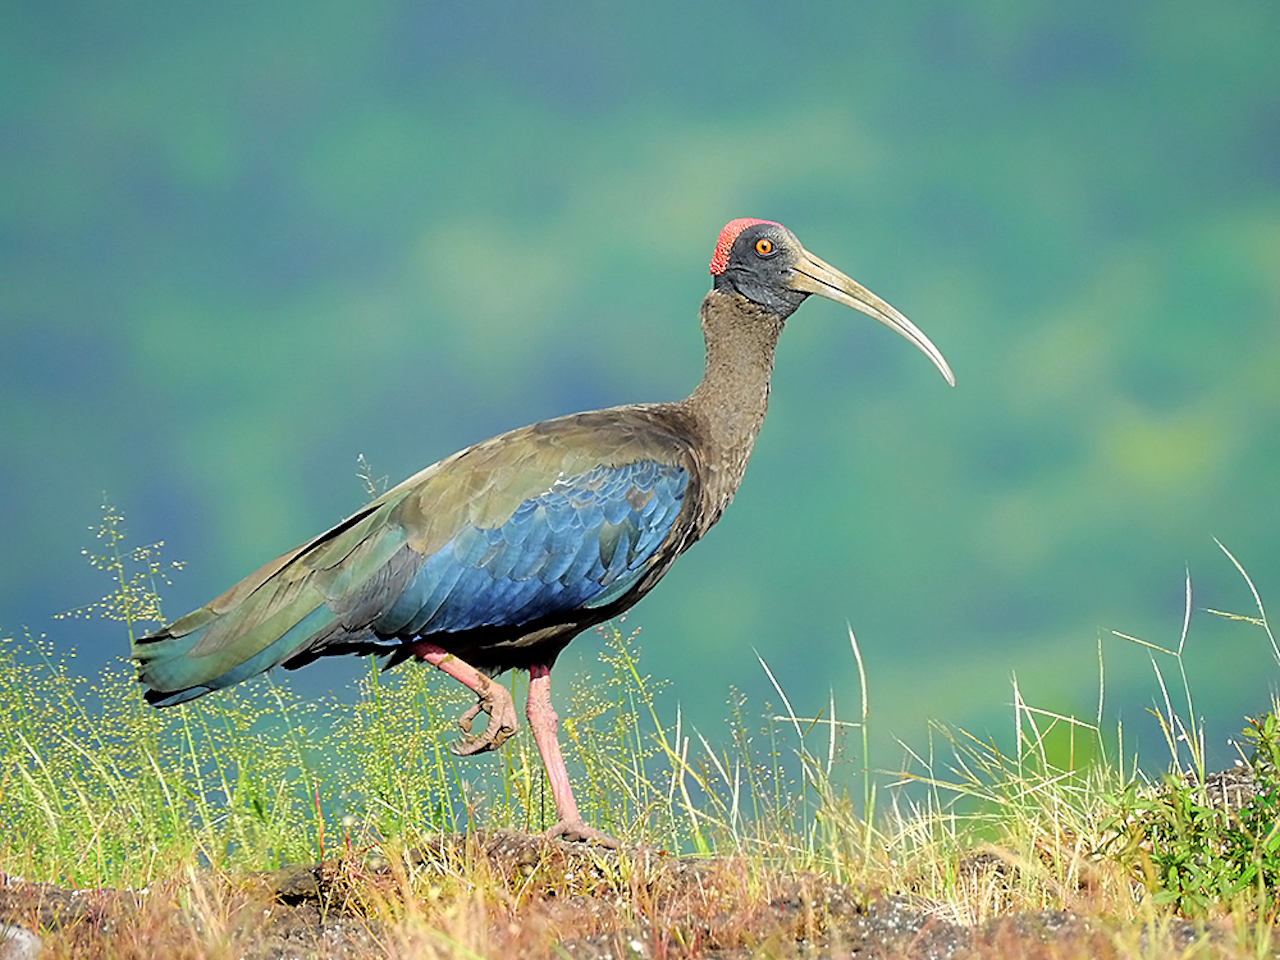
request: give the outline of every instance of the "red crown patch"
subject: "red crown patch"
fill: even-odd
[[[751,218],[741,218],[730,221],[722,230],[718,238],[713,256],[710,262],[710,273],[715,276],[723,272],[727,265],[730,251],[739,234],[747,227],[759,224],[770,224],[780,226],[777,222]]]

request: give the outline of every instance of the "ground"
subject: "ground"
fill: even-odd
[[[200,958],[238,957],[259,960],[314,957],[550,957],[575,960],[703,957],[733,960],[761,957],[911,958],[1177,956],[1199,942],[1208,956],[1231,956],[1225,932],[1176,920],[1146,927],[1058,912],[1013,914],[970,927],[951,921],[942,906],[861,890],[814,874],[777,871],[736,858],[691,859],[635,848],[617,852],[507,831],[468,836],[444,836],[390,861],[367,856],[234,878],[196,870],[143,891],[75,890],[8,879],[0,888],[0,922],[38,932],[43,939],[42,960],[64,956]],[[16,941],[0,948],[0,960],[33,957]]]

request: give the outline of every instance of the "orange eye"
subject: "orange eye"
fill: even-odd
[[[774,251],[774,246],[771,240],[765,238],[761,238],[755,242],[755,249],[756,253],[762,256],[770,256]]]

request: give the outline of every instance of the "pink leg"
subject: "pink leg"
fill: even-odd
[[[433,665],[465,685],[478,695],[478,701],[459,718],[459,725],[467,736],[451,747],[454,755],[465,756],[499,748],[515,733],[518,723],[512,699],[509,693],[503,686],[447,651],[425,640],[413,644],[413,652],[420,659]],[[489,716],[487,727],[482,734],[470,735],[473,720],[482,710]]]
[[[617,840],[584,824],[576,806],[558,741],[556,728],[558,719],[550,700],[549,667],[536,665],[530,668],[530,684],[526,708],[529,724],[546,769],[559,822],[546,833],[548,838],[559,836],[571,841],[584,841],[593,840],[607,847],[618,847]]]

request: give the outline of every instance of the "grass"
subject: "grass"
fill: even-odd
[[[371,956],[561,956],[566,937],[612,937],[609,955],[694,956],[708,946],[789,957],[798,937],[831,941],[844,921],[830,890],[848,890],[860,906],[877,894],[896,895],[938,920],[976,926],[1028,911],[1063,910],[1108,920],[1104,941],[1075,940],[1086,956],[1269,956],[1280,881],[1280,728],[1273,710],[1247,725],[1240,744],[1258,791],[1252,801],[1230,808],[1214,796],[1183,658],[1187,627],[1175,650],[1127,637],[1152,653],[1170,762],[1164,776],[1149,780],[1125,751],[1122,730],[1104,737],[1099,713],[1092,723],[1035,708],[1014,684],[1013,750],[937,724],[887,792],[866,767],[867,685],[855,636],[848,636],[862,678],[860,714],[841,720],[832,697],[817,716],[801,716],[774,680],[783,710],[758,721],[741,695],[731,699],[729,742],[716,745],[658,707],[660,685],[643,672],[633,640],[609,626],[596,674],[577,683],[562,706],[564,747],[585,819],[622,838],[623,854],[495,854],[483,838],[548,827],[555,816],[537,752],[526,729],[489,760],[458,760],[447,749],[468,692],[439,673],[411,666],[381,674],[372,662],[351,703],[303,701],[267,677],[172,710],[151,709],[123,660],[91,680],[30,635],[0,642],[0,868],[8,877],[69,887],[153,891],[109,954],[216,956],[245,953],[244,918],[270,911],[244,878],[289,865],[323,863],[321,909],[369,923]],[[128,550],[119,514],[106,507],[95,563],[112,579],[111,593],[79,614],[119,619],[129,637],[160,615],[159,594],[169,570],[157,545]],[[1186,946],[1171,933],[1179,917],[1202,922],[1217,938]],[[1259,594],[1237,563],[1257,602],[1256,616],[1225,614],[1263,632],[1280,658]],[[1177,666],[1182,709],[1174,709],[1161,660]],[[631,950],[623,930],[646,930],[644,951]],[[794,901],[803,905],[782,924],[771,910]],[[77,956],[79,942],[70,934],[53,948]]]

